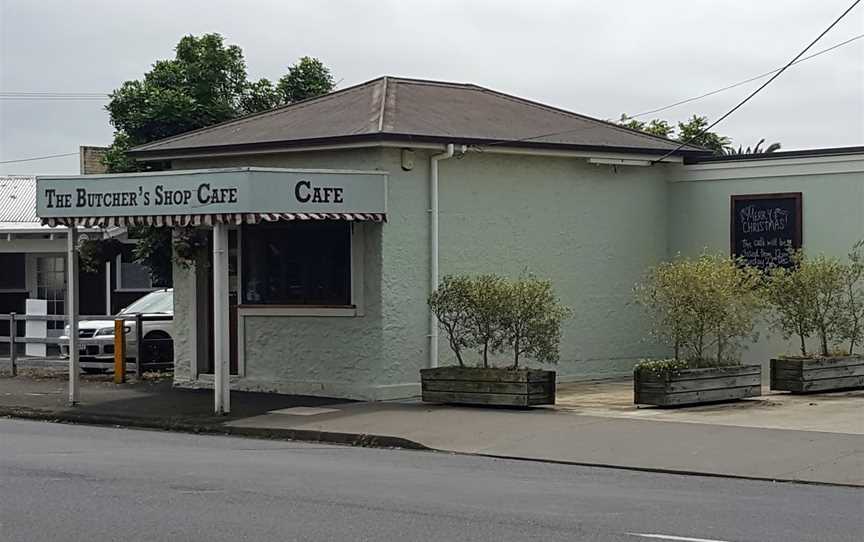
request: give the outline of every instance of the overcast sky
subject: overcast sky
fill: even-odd
[[[114,0],[0,0],[0,92],[110,92],[126,80],[140,78],[156,59],[170,58],[181,35],[217,32],[244,50],[250,78],[277,78],[301,55],[315,56],[326,62],[342,88],[383,75],[470,82],[588,115],[608,119],[660,107],[782,66],[851,4],[852,0],[657,0],[650,2],[638,0],[439,0],[435,2],[406,0],[339,1],[335,0],[146,0],[137,2]],[[864,38],[791,68],[716,130],[747,146],[763,138],[781,142],[784,149],[864,145],[864,43]],[[0,161],[77,151],[79,145],[108,145],[113,137],[103,103],[96,101],[26,101],[0,98]],[[673,122],[697,113],[716,118],[761,82],[757,82],[661,113]],[[78,173],[78,158],[72,157],[0,165],[0,174]],[[815,46],[811,53],[864,33],[864,8],[862,4]]]

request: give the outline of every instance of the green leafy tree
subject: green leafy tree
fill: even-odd
[[[772,322],[775,328],[780,330],[786,338],[798,336],[801,356],[808,357],[806,340],[814,334],[818,337],[821,356],[831,356],[831,347],[844,339],[845,310],[844,303],[844,280],[849,268],[837,259],[823,256],[809,257],[799,250],[792,255],[793,264],[791,268],[776,268],[771,270],[765,291],[772,308]]]
[[[315,97],[332,91],[336,84],[330,70],[319,59],[304,56],[296,63],[288,68],[288,73],[279,80],[278,90],[284,103],[291,103]]]
[[[622,113],[618,123],[623,126],[632,129],[663,137],[672,137],[674,133],[674,127],[670,125],[667,121],[660,119],[653,119],[649,121],[639,121]]]
[[[472,276],[447,276],[443,278],[440,287],[430,296],[429,304],[438,321],[441,328],[447,335],[449,346],[456,356],[460,366],[464,366],[463,353],[465,349],[476,348],[482,360],[482,367],[489,367],[489,355],[501,350],[504,335],[503,324],[504,315],[507,310],[507,282],[502,277],[492,274]]]
[[[740,144],[737,149],[730,147],[724,150],[724,153],[728,155],[738,155],[761,154],[773,153],[782,148],[780,143],[776,142],[763,149],[761,146],[765,141],[764,137],[753,147],[748,146],[745,150]]]
[[[439,324],[439,326],[446,334],[449,346],[456,356],[459,366],[464,367],[463,350],[475,347],[477,342],[475,338],[472,305],[472,281],[469,277],[459,276],[444,276],[440,285],[431,295],[428,303]]]
[[[714,153],[719,155],[724,153],[727,147],[731,146],[731,139],[725,136],[720,135],[714,132],[704,131],[709,124],[707,117],[694,115],[686,122],[678,122],[677,137],[681,142],[685,142],[690,145],[698,146],[712,150]]]
[[[677,140],[681,142],[710,149],[717,155],[750,154],[768,153],[773,152],[781,148],[780,143],[773,143],[763,150],[761,146],[764,142],[764,138],[759,141],[756,146],[743,149],[740,145],[737,150],[732,146],[732,141],[729,137],[705,130],[710,125],[707,117],[695,115],[685,122],[679,122],[673,127],[668,121],[656,118],[649,121],[641,121],[622,113],[618,121],[619,125],[654,135]]]
[[[447,338],[460,366],[465,366],[463,353],[466,349],[477,348],[483,367],[490,367],[490,354],[504,351],[508,345],[513,351],[514,357],[513,367],[518,369],[521,358],[529,356],[541,362],[554,362],[558,360],[562,320],[570,315],[570,310],[558,303],[549,281],[542,281],[528,275],[513,282],[493,274],[472,276],[445,276],[439,287],[429,298],[429,304]]]
[[[177,45],[174,59],[156,61],[142,79],[125,82],[110,94],[110,103],[106,106],[115,134],[104,160],[109,172],[115,173],[165,169],[163,163],[137,162],[128,157],[127,152],[132,147],[233,119],[243,115],[267,110],[280,105],[330,92],[335,85],[328,68],[316,58],[303,57],[275,84],[266,79],[250,82],[247,78],[246,64],[242,51],[237,45],[226,45],[221,35],[213,33],[200,36],[184,36]],[[134,232],[138,237],[135,257],[150,268],[154,281],[158,283],[170,283],[172,246],[169,229],[138,227]]]
[[[842,338],[849,343],[848,351],[850,355],[854,355],[855,347],[864,342],[864,239],[855,244],[849,255],[849,263],[843,278],[844,297],[842,305],[843,307]]]
[[[507,283],[502,277],[492,274],[475,276],[471,280],[471,319],[474,330],[475,342],[482,360],[483,367],[489,367],[489,355],[496,352],[500,351],[504,340],[504,319],[508,309],[507,302]]]
[[[281,105],[331,92],[336,85],[328,68],[319,60],[304,56],[275,84],[265,78],[251,83],[247,78],[246,64],[242,51],[237,45],[226,45],[221,35],[213,33],[200,36],[184,36],[175,47],[175,58],[157,61],[141,80],[126,81],[110,95],[110,102],[106,107],[112,125],[117,131],[106,161],[110,172],[123,172],[159,167],[159,165],[140,164],[126,158],[125,151],[131,147],[230,120],[242,115],[263,111]]]
[[[755,321],[762,305],[758,290],[761,275],[755,269],[741,265],[738,261],[722,255],[703,254],[696,259],[678,257],[673,261],[663,263],[649,270],[643,282],[637,285],[634,291],[636,301],[650,310],[652,337],[673,347],[674,361],[691,363],[695,366],[737,363],[741,344],[744,339],[756,340]]]
[[[505,342],[513,352],[513,367],[518,369],[521,358],[527,356],[544,363],[556,363],[559,359],[559,347],[561,336],[561,323],[572,314],[570,309],[560,304],[555,295],[551,281],[539,279],[531,275],[526,275],[508,284],[503,315],[503,328],[505,335]]]

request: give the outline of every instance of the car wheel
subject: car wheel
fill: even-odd
[[[168,334],[162,331],[153,331],[144,336],[142,344],[142,362],[145,370],[149,368],[171,368],[173,365],[173,340]]]

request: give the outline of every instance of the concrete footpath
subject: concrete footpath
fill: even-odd
[[[426,448],[447,452],[634,469],[791,481],[864,486],[864,391],[802,396],[770,394],[760,399],[683,409],[634,408],[628,382],[611,382],[561,385],[558,406],[525,410],[478,408],[423,404],[415,401],[380,403],[357,403],[318,398],[249,393],[232,393],[233,412],[228,418],[211,415],[212,395],[205,390],[177,390],[166,380],[116,386],[105,379],[84,379],[80,407],[65,407],[65,383],[61,377],[47,378],[21,377],[0,379],[0,415],[45,419],[319,441],[354,445]]]

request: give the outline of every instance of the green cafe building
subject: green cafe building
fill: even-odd
[[[757,207],[767,203],[786,213],[790,234],[783,241],[842,256],[864,232],[864,148],[833,149],[716,161],[709,152],[474,85],[384,77],[317,98],[137,147],[130,153],[139,161],[171,164],[167,172],[38,178],[38,214],[46,224],[76,227],[110,227],[144,223],[174,229],[177,236],[188,225],[205,229],[211,238],[207,265],[175,265],[175,385],[214,388],[217,410],[229,410],[229,389],[382,400],[419,395],[419,369],[453,362],[425,301],[441,277],[447,274],[493,272],[514,276],[526,270],[552,280],[560,298],[575,311],[564,327],[558,371],[561,381],[625,375],[640,358],[667,354],[663,347],[649,343],[643,314],[631,302],[631,289],[647,268],[680,253],[735,250],[735,195]],[[778,340],[748,353],[758,357],[786,344]]]

